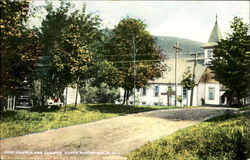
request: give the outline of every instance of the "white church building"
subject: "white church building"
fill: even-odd
[[[129,97],[129,104],[133,105],[135,101],[135,106],[136,105],[156,105],[171,106],[175,105],[175,91],[177,91],[177,106],[190,106],[191,90],[186,90],[181,84],[183,77],[184,72],[189,68],[192,74],[193,73],[194,59],[188,58],[177,59],[178,71],[177,69],[176,77],[177,89],[175,89],[175,59],[167,59],[162,63],[166,63],[169,69],[167,71],[163,72],[161,77],[149,82],[149,87],[141,89],[135,91],[135,96],[133,96]],[[195,86],[193,90],[193,101],[192,106],[209,105],[223,105],[226,103],[226,99],[221,96],[226,92],[224,88],[219,82],[214,79],[210,69],[208,67],[213,57],[213,50],[218,44],[218,43],[222,37],[216,18],[216,21],[213,29],[210,35],[208,42],[200,47],[204,48],[204,60],[200,63],[196,63],[195,72]],[[123,91],[121,91],[121,95],[123,95]],[[134,102],[134,97],[136,98]]]

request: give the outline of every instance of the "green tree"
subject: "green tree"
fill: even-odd
[[[70,14],[69,19],[69,25],[63,29],[62,34],[58,41],[55,43],[54,48],[53,55],[53,59],[57,72],[69,75],[70,78],[68,84],[76,85],[77,91],[82,82],[85,82],[88,78],[92,77],[95,73],[91,72],[94,65],[95,67],[95,59],[99,46],[101,42],[101,33],[99,29],[100,21],[99,17],[90,13],[88,14],[85,13],[85,5],[82,11],[76,11]],[[76,97],[76,103],[77,101],[77,95]]]
[[[117,68],[116,77],[109,81],[109,85],[123,88],[125,92],[124,95],[124,99],[123,103],[127,102],[132,89],[135,87],[138,88],[142,88],[147,85],[149,80],[153,80],[157,77],[160,77],[164,67],[161,62],[162,58],[160,51],[156,48],[154,39],[146,29],[146,25],[140,20],[131,18],[126,18],[121,20],[117,26],[113,29],[109,40],[107,44],[106,43],[107,50],[103,53],[108,60]]]
[[[25,23],[29,17],[28,15],[29,9],[29,1],[15,1],[3,0],[0,2],[1,12],[0,24],[1,32],[1,96],[12,95],[10,94],[15,94],[25,77],[30,78],[36,66],[36,63],[38,59],[38,55],[41,51],[40,48],[40,44],[38,40],[37,33],[33,29],[29,29],[25,24]]]
[[[45,19],[43,19],[42,24],[40,31],[39,37],[42,44],[43,44],[41,58],[40,64],[44,64],[37,70],[39,78],[41,81],[41,92],[42,102],[44,102],[46,98],[53,96],[53,94],[57,94],[57,96],[61,96],[64,89],[70,81],[70,75],[66,72],[61,72],[57,69],[54,58],[55,50],[55,44],[61,41],[64,30],[70,25],[70,12],[73,7],[70,3],[67,3],[61,0],[60,6],[55,9],[52,4],[52,2],[48,2],[44,7],[47,12]]]
[[[181,84],[183,87],[184,88],[188,90],[189,90],[193,89],[195,85],[194,81],[192,77],[192,74],[189,66],[185,72],[184,71],[182,82],[181,80]],[[190,101],[191,103],[191,99],[194,97],[190,96]]]
[[[86,13],[86,6],[84,5],[81,10],[73,10],[72,4],[61,1],[60,7],[53,9],[52,3],[47,3],[46,9],[48,13],[45,20],[43,21],[41,31],[41,40],[44,45],[43,49],[44,55],[50,57],[51,65],[47,71],[48,73],[44,80],[46,87],[49,92],[47,94],[51,95],[56,92],[62,92],[66,86],[71,85],[74,87],[79,88],[79,85],[84,85],[86,80],[89,78],[95,77],[99,64],[104,64],[105,66],[106,62],[101,60],[101,58],[98,54],[99,50],[103,49],[103,35],[99,28],[101,20],[98,16],[91,13]]]
[[[215,79],[217,80],[228,88],[231,95],[236,97],[236,102],[238,105],[242,105],[240,99],[250,94],[250,66],[250,37],[248,31],[248,25],[244,23],[242,19],[235,16],[231,25],[232,34],[227,34],[227,38],[218,42],[218,46],[214,51],[214,58],[212,62],[212,66],[210,67],[215,74]]]

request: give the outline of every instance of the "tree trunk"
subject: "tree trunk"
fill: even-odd
[[[127,90],[126,97],[126,105],[128,105],[129,94],[129,90]]]
[[[68,91],[68,86],[66,86],[66,90],[65,93],[66,91],[65,95],[64,104],[65,102],[64,108],[64,112],[66,112],[67,103]]]
[[[40,103],[44,108],[45,104],[44,102],[45,100],[45,96],[44,91],[45,93],[44,88],[44,83],[45,82],[41,81],[41,96]]]
[[[124,89],[124,93],[123,102],[122,104],[124,105],[126,100],[126,95],[127,91],[128,90]]]
[[[233,106],[232,105],[232,96],[229,95],[228,98],[229,103],[229,107]]]
[[[77,105],[78,93],[78,83],[76,86],[76,94],[75,103],[75,107]]]
[[[67,85],[66,89],[65,93],[66,91],[65,96],[65,102],[64,100],[65,104],[66,105],[67,105],[67,101],[68,93],[68,87]]]

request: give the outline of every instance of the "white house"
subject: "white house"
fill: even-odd
[[[166,63],[169,69],[163,73],[161,78],[149,82],[149,87],[141,89],[135,91],[135,105],[163,105],[170,106],[175,104],[175,91],[177,91],[177,106],[189,106],[190,104],[191,91],[184,89],[181,83],[183,76],[184,72],[189,68],[192,74],[193,73],[194,63],[194,59],[183,58],[177,60],[178,65],[178,69],[176,75],[177,89],[175,89],[175,59],[167,59],[162,63]],[[216,17],[216,21],[213,29],[210,35],[208,42],[200,47],[204,48],[204,59],[202,63],[197,63],[195,69],[195,86],[193,90],[193,106],[206,105],[222,105],[226,104],[226,98],[222,96],[225,92],[225,88],[217,81],[213,78],[214,76],[210,69],[208,67],[213,57],[213,50],[218,44],[218,43],[222,37],[217,21],[217,15]],[[129,97],[129,104],[133,105],[134,101],[134,96]],[[121,95],[123,95],[123,91],[121,91]]]

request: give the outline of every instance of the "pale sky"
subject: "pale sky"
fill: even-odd
[[[222,33],[225,38],[225,32],[230,32],[230,23],[235,15],[236,16],[243,18],[244,22],[249,24],[249,5],[250,5],[248,1],[119,1],[85,1],[87,9],[87,12],[91,12],[96,14],[100,16],[103,21],[103,27],[113,28],[118,24],[120,20],[127,17],[136,18],[143,20],[145,24],[147,24],[147,29],[152,35],[163,36],[172,36],[184,38],[202,42],[207,42],[215,22],[215,17],[217,13],[218,17],[218,23]],[[69,1],[75,4],[75,8],[79,9],[82,5],[83,1]],[[39,5],[44,4],[42,0],[38,1],[35,1],[35,5]],[[38,23],[38,21],[34,21],[34,23]]]

